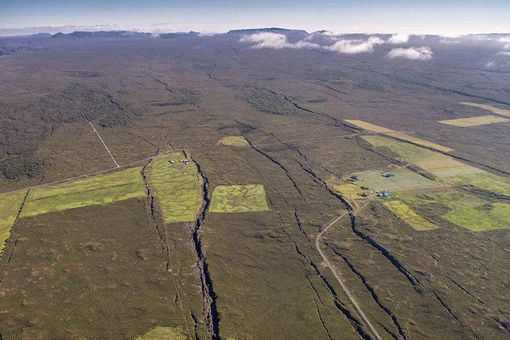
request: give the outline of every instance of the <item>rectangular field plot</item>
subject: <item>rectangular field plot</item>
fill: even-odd
[[[31,216],[70,209],[94,205],[102,205],[139,197],[145,197],[145,193],[141,175],[141,167],[137,167],[111,173],[84,178],[32,189],[29,194],[22,212],[21,217]]]
[[[219,213],[238,213],[245,212],[266,211],[270,209],[267,204],[265,191],[263,185],[257,184],[250,184],[246,185],[219,185],[213,190],[211,205],[208,211]]]
[[[482,116],[466,118],[453,119],[447,120],[442,120],[438,123],[460,127],[468,127],[486,125],[497,123],[506,122],[510,121],[509,119],[496,116],[489,115],[485,116]]]
[[[175,152],[155,158],[151,164],[149,174],[150,181],[153,188],[161,210],[163,215],[164,223],[193,222],[197,217],[201,202],[201,180],[195,163],[185,158],[184,154],[180,152]]]
[[[499,195],[510,197],[510,179],[506,177],[499,176],[485,171],[481,171],[481,172],[465,174],[461,174],[445,179],[446,182],[453,185],[463,187],[474,187],[481,190]]]
[[[482,172],[482,170],[459,161],[449,156],[413,145],[382,136],[363,136],[362,138],[374,146],[386,148],[397,154],[400,160],[413,164],[439,177],[448,177],[463,174]]]
[[[6,240],[9,238],[11,229],[15,221],[20,207],[26,194],[26,190],[23,190],[14,192],[0,195],[0,257],[3,252],[5,245]]]
[[[392,200],[383,202],[384,206],[388,208],[392,212],[401,220],[409,225],[416,230],[420,230],[420,231],[436,229],[437,227],[436,225],[419,215],[406,204],[398,200]]]
[[[441,185],[414,172],[407,169],[396,169],[387,172],[393,176],[391,177],[384,177],[380,171],[369,171],[357,172],[353,174],[361,179],[360,182],[364,185],[376,191],[386,190],[395,191],[402,191],[415,190],[427,188],[439,188]]]
[[[249,144],[247,140],[242,136],[226,136],[219,140],[217,144],[226,145],[226,146],[243,147],[249,146]]]
[[[448,211],[441,215],[442,218],[456,225],[475,232],[496,230],[506,228],[510,228],[510,204],[498,202],[493,202],[459,192],[428,194],[412,196],[402,196],[401,198],[407,203],[413,205],[436,205],[444,206]]]
[[[480,108],[502,116],[510,117],[510,110],[501,109],[501,108],[489,105],[479,103],[467,102],[462,102],[459,104],[467,105],[465,106],[470,106]]]
[[[347,120],[345,121],[365,130],[372,132],[385,134],[386,133],[392,133],[396,131],[384,127],[373,124],[360,120]]]
[[[454,149],[425,140],[393,130],[359,120],[347,120],[345,121],[365,130],[376,133],[378,133],[398,139],[422,146],[430,148],[444,152],[450,152]]]

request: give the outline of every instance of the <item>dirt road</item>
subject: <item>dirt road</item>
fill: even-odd
[[[333,266],[329,261],[327,257],[323,251],[320,246],[323,235],[340,220],[349,215],[349,210],[336,218],[325,227],[317,236],[315,244],[318,251],[327,266],[332,272],[344,292],[347,296],[349,300],[355,308],[357,312],[364,322],[369,328],[371,333],[377,340],[381,340],[382,338],[377,331],[351,293],[344,281],[341,277],[340,271]],[[355,213],[361,211],[373,198],[371,196],[363,206],[358,209],[356,209]]]

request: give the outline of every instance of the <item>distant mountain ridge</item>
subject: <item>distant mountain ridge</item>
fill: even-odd
[[[145,37],[149,37],[153,35],[149,33],[138,32],[132,31],[76,31],[68,34],[62,33],[58,33],[52,36],[52,38],[61,38],[65,37],[82,38],[122,38]]]
[[[273,33],[284,33],[282,34],[290,33],[309,34],[307,31],[303,30],[290,29],[274,27],[270,27],[272,28],[261,28],[247,29],[243,29],[231,30],[226,33],[229,34],[252,34],[264,32]]]

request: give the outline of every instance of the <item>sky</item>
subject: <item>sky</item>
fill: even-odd
[[[319,1],[291,0],[258,0],[244,1],[222,0],[24,0],[0,0],[0,35],[16,35],[43,32],[55,33],[59,31],[69,32],[77,30],[134,30],[148,32],[178,32],[191,30],[210,33],[223,32],[233,29],[267,27],[280,27],[302,29],[312,32],[318,30],[327,30],[338,33],[390,33],[435,34],[451,36],[475,33],[510,33],[510,0],[325,0]]]

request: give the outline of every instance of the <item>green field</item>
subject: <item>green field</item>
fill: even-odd
[[[245,138],[241,136],[227,136],[225,137],[224,137],[218,141],[218,144],[222,144],[227,146],[242,147],[248,146],[249,144]]]
[[[187,338],[180,328],[164,327],[156,327],[146,333],[142,336],[137,338],[136,340],[186,340]]]
[[[409,225],[416,230],[422,231],[436,229],[437,227],[436,225],[419,215],[406,204],[398,200],[383,201],[384,206],[394,213],[397,217]]]
[[[145,193],[141,175],[141,168],[137,167],[115,172],[69,181],[58,184],[36,188],[31,190],[27,198],[21,217],[31,216],[93,205],[103,205],[138,197],[144,197]]]
[[[453,185],[463,187],[474,187],[481,190],[491,192],[496,194],[505,196],[510,197],[510,179],[490,173],[485,171],[474,173],[457,175],[446,179],[447,182]]]
[[[190,222],[196,219],[201,202],[201,181],[195,163],[191,162],[188,165],[178,162],[186,157],[180,152],[175,152],[155,158],[151,164],[149,175],[151,184],[154,189],[157,199],[163,215],[164,223]],[[173,165],[169,162],[173,160]]]
[[[370,188],[375,191],[387,190],[392,191],[410,190],[428,188],[439,187],[439,184],[420,175],[415,172],[402,168],[387,171],[395,176],[389,178],[382,176],[381,171],[367,171],[357,172],[352,175],[360,176],[361,180],[357,182]]]
[[[216,187],[213,192],[211,205],[209,210],[212,212],[221,213],[234,213],[258,211],[265,211],[269,210],[266,199],[265,191],[263,185],[257,184],[250,184],[246,185],[221,185]]]
[[[17,214],[19,209],[26,194],[26,190],[22,190],[14,192],[0,195],[0,257],[3,252],[5,245],[6,240],[9,238],[11,229],[16,219]]]
[[[510,228],[510,204],[485,200],[466,194],[459,192],[452,192],[448,193],[427,194],[412,196],[401,196],[405,203],[418,206],[423,205],[440,205],[446,208],[447,212],[441,215],[442,218],[454,224],[472,231],[486,231]]]
[[[413,164],[438,177],[444,178],[464,174],[482,172],[482,170],[459,161],[449,156],[422,148],[421,147],[389,138],[380,136],[363,136],[362,138],[371,144],[376,147],[388,149],[397,155],[397,158],[405,162]]]

